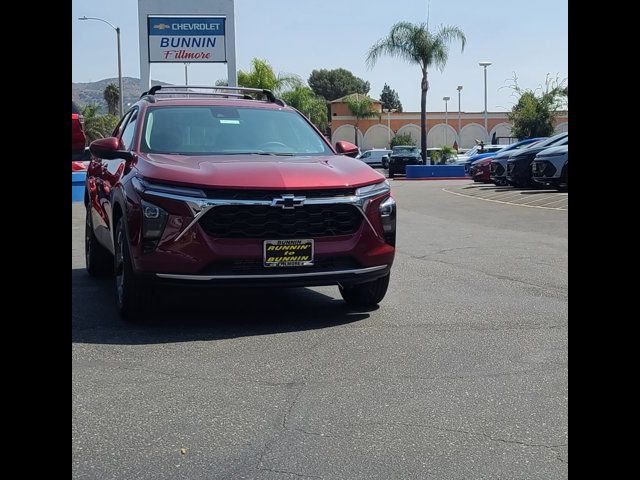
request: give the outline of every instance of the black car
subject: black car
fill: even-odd
[[[525,187],[538,185],[533,181],[531,165],[537,154],[550,147],[555,146],[568,145],[568,133],[561,133],[536,144],[531,147],[515,153],[508,159],[506,170],[506,180],[508,184],[517,187]]]
[[[396,174],[406,174],[406,165],[416,165],[424,163],[421,156],[421,151],[418,147],[410,145],[400,145],[392,148],[392,152],[388,161],[388,177],[393,179]]]

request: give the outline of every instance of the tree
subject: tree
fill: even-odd
[[[111,135],[119,121],[119,117],[111,114],[102,115],[98,115],[99,105],[95,104],[85,106],[82,111],[82,114],[84,118],[84,128],[88,143],[100,138],[105,138]]]
[[[399,145],[415,145],[415,143],[410,134],[402,134],[394,136],[391,142],[391,148],[392,148]]]
[[[433,66],[443,71],[448,59],[449,45],[453,40],[460,40],[462,52],[466,43],[466,38],[461,29],[455,26],[441,26],[438,31],[434,33],[430,31],[425,23],[415,24],[408,22],[400,22],[393,25],[388,35],[377,41],[369,50],[366,60],[368,67],[372,68],[380,57],[385,54],[390,56],[399,58],[420,67],[422,75],[421,84],[421,144],[423,160],[426,162],[427,145],[426,140],[427,135],[426,124],[426,98],[429,87],[428,78],[428,69]]]
[[[328,101],[331,101],[353,93],[357,93],[365,95],[369,92],[370,86],[369,82],[355,76],[349,71],[342,68],[330,70],[325,69],[313,70],[308,80],[309,85],[316,95],[323,97]]]
[[[239,70],[237,73],[238,86],[250,88],[266,89],[270,90],[275,94],[279,94],[287,88],[294,88],[304,84],[299,76],[292,74],[286,74],[280,73],[276,76],[270,64],[265,60],[253,58],[251,64],[251,69],[248,71]],[[215,82],[215,86],[228,86],[228,79],[220,79]]]
[[[313,124],[322,132],[326,132],[328,124],[328,112],[326,101],[322,98],[315,95],[311,88],[304,86],[299,86],[292,90],[284,93],[280,97],[289,105],[298,110],[310,119]]]
[[[544,88],[540,87],[538,95],[534,90],[520,88],[514,75],[512,88],[519,99],[507,116],[512,125],[512,134],[517,138],[521,139],[548,136],[552,135],[554,131],[554,120],[561,108],[565,107],[568,96],[568,88],[565,84],[566,80],[552,79],[547,75]]]
[[[371,99],[365,95],[357,94],[348,95],[345,99],[347,105],[349,109],[355,117],[355,123],[354,127],[355,135],[355,145],[358,146],[358,134],[357,136],[359,122],[361,119],[376,117],[380,118],[380,113],[373,108],[373,103]]]
[[[380,101],[382,104],[383,109],[393,109],[398,112],[402,112],[402,105],[399,99],[399,97],[396,91],[392,89],[385,83],[380,96]]]
[[[113,115],[117,115],[118,106],[120,97],[120,94],[118,86],[110,82],[105,88],[103,93],[103,97],[107,104],[107,109],[109,114]]]

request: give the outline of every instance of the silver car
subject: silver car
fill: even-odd
[[[361,153],[356,158],[361,160],[371,166],[384,166],[383,161],[383,157],[387,156],[391,154],[391,150],[381,149],[372,149]]]
[[[541,184],[558,188],[564,186],[568,187],[568,145],[562,145],[564,146],[552,147],[537,154],[532,164],[532,177],[534,181]]]

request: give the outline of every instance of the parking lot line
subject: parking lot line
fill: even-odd
[[[550,205],[556,203],[562,202],[564,201],[568,202],[568,198],[561,198],[552,201],[544,205]]]
[[[497,200],[488,199],[477,196],[464,194],[456,192],[451,191],[445,188],[442,188],[443,191],[456,195],[471,198],[473,198],[490,202],[499,203],[509,205],[519,206],[529,208],[534,208],[554,210],[561,211],[568,211],[568,208],[550,207],[531,205],[522,204]]]

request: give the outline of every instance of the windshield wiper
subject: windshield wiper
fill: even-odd
[[[291,152],[280,152],[282,153],[275,152],[253,151],[249,151],[247,152],[235,152],[223,153],[223,155],[257,155],[280,156],[295,156],[298,154]]]

